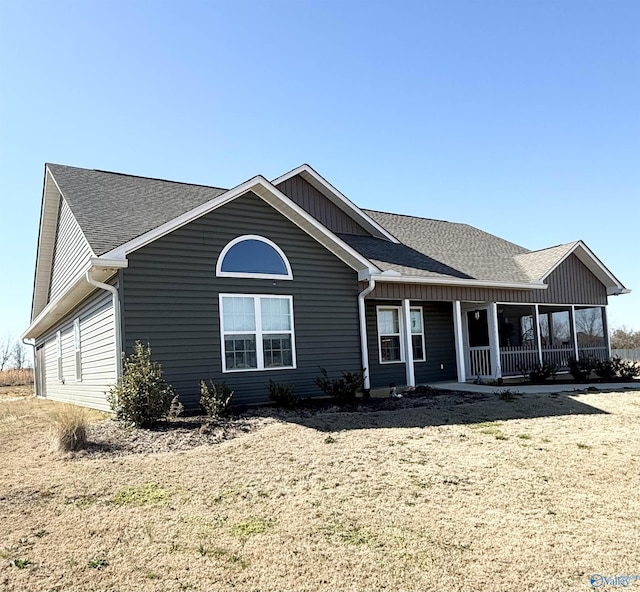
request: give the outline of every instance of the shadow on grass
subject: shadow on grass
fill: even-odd
[[[288,412],[264,409],[263,414],[283,421],[297,424],[324,432],[359,429],[382,428],[403,428],[467,424],[495,421],[561,416],[607,414],[605,411],[575,399],[572,393],[509,395],[504,400],[499,394],[484,394],[437,391],[436,393],[422,396],[409,396],[402,399],[373,399],[352,410],[339,410],[332,408],[321,410],[310,410],[304,409]]]

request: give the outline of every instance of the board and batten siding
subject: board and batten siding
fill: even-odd
[[[299,175],[295,176],[277,185],[278,189],[333,232],[367,236],[372,236],[369,232],[361,226],[346,213],[326,197],[312,185]]]
[[[607,304],[607,289],[573,253],[555,270],[545,280],[549,287],[545,290],[515,290],[421,284],[406,284],[379,282],[371,294],[371,298],[445,301],[490,302],[544,304],[568,304],[601,306]]]
[[[421,362],[414,362],[414,373],[416,384],[447,380],[456,380],[457,375],[453,326],[453,307],[451,303],[443,302],[425,302],[411,301],[411,307],[422,307],[426,360]],[[406,386],[406,362],[380,363],[378,326],[377,325],[377,306],[401,306],[401,301],[376,300],[367,300],[366,307],[368,348],[371,388],[386,388],[392,383],[398,386]]]
[[[67,288],[71,280],[77,276],[91,259],[93,253],[79,225],[65,200],[61,197],[57,225],[55,246],[54,250],[48,301],[52,301]]]
[[[112,297],[108,292],[100,290],[93,294],[44,336],[35,341],[37,347],[44,346],[44,394],[48,399],[77,404],[104,410],[110,410],[105,394],[116,379],[114,318]],[[79,319],[80,327],[81,359],[81,381],[76,380],[76,362],[74,338],[74,319]],[[62,382],[58,376],[57,334],[60,330],[62,347]]]
[[[322,394],[314,383],[322,366],[333,376],[339,376],[342,371],[356,371],[360,366],[358,309],[357,304],[358,286],[357,273],[319,244],[302,230],[254,194],[248,193],[128,255],[129,266],[121,271],[124,326],[126,351],[130,353],[136,340],[150,344],[153,359],[161,363],[164,377],[176,389],[185,405],[196,406],[199,398],[199,380],[225,381],[235,392],[235,403],[257,403],[268,402],[268,380],[294,386],[294,395],[311,396]],[[289,295],[293,297],[293,307],[297,368],[222,373],[219,298],[220,293]],[[232,239],[245,234],[259,235],[273,241],[285,253],[292,267],[293,280],[283,280],[216,277],[216,262],[221,251]]]

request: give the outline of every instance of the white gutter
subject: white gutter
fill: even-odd
[[[91,269],[87,271],[85,276],[88,283],[93,286],[107,291],[111,293],[112,297],[114,312],[114,328],[116,357],[115,361],[116,375],[116,380],[119,385],[122,374],[122,363],[121,365],[122,353],[121,326],[120,303],[119,304],[118,290],[114,286],[95,280],[91,275]]]
[[[368,286],[359,293],[358,298],[358,303],[360,330],[361,350],[361,365],[364,372],[364,383],[363,387],[366,395],[370,390],[370,378],[368,354],[368,344],[366,326],[366,320],[365,297],[375,289],[376,281],[370,275],[368,281]]]
[[[501,289],[510,289],[527,290],[536,289],[545,290],[549,286],[543,282],[538,280],[527,283],[514,283],[485,280],[474,280],[454,278],[448,278],[417,276],[402,275],[388,270],[377,276],[381,282],[419,284],[427,284],[448,286],[477,287]]]

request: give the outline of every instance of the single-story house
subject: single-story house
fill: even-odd
[[[510,376],[547,361],[565,369],[570,356],[610,356],[606,317],[607,297],[629,292],[581,240],[534,252],[465,224],[360,209],[307,164],[270,181],[260,175],[227,189],[51,164],[45,167],[31,322],[22,337],[35,344],[36,389],[38,396],[108,409],[105,392],[121,377],[123,353],[130,353],[136,340],[150,344],[155,359],[186,405],[197,404],[200,379],[226,382],[235,392],[236,402],[267,402],[268,380],[293,385],[298,396],[321,394],[314,382],[323,367],[333,376],[365,368],[365,388]]]

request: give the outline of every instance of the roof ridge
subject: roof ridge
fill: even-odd
[[[46,166],[55,166],[86,171],[95,172],[126,177],[157,181],[168,183],[171,183],[196,187],[202,187],[210,189],[215,189],[223,191],[227,191],[229,189],[220,187],[196,183],[192,183],[154,177],[124,173],[113,171],[109,171],[101,169],[88,169],[83,167],[79,167],[54,163],[46,163]]]
[[[562,243],[555,245],[534,250],[530,250],[525,253],[518,254],[514,256],[527,255],[549,250],[554,249],[559,247],[563,247],[573,245],[581,241],[577,240],[575,241],[571,241],[566,243]]]

